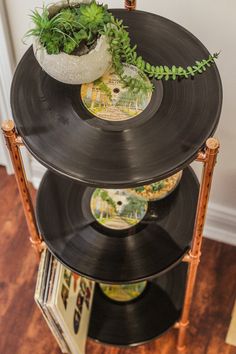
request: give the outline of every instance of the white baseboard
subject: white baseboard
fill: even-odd
[[[208,208],[206,224],[204,230],[204,236],[207,238],[222,242],[236,246],[236,210],[218,204],[210,203]]]
[[[207,238],[222,242],[236,246],[236,210],[223,206],[218,204],[210,203],[208,208],[206,224],[204,230],[204,236]],[[32,170],[32,181],[34,188],[38,189],[41,180],[43,175],[46,170],[43,166],[36,161],[37,160],[32,159],[31,172]]]

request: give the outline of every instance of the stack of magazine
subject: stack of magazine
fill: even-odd
[[[85,350],[90,316],[94,292],[95,283],[79,276],[73,273],[60,263],[55,258],[46,248],[41,256],[35,294],[35,300],[57,341],[60,348],[63,353],[76,354],[84,354]]]

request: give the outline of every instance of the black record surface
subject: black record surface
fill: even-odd
[[[63,84],[49,77],[41,68],[34,57],[32,49],[29,49],[22,59],[16,71],[12,86],[11,101],[13,116],[18,130],[31,153],[42,163],[49,168],[92,186],[113,187],[127,187],[146,184],[166,177],[181,169],[191,162],[208,137],[212,135],[217,126],[220,114],[222,101],[222,93],[220,77],[216,66],[211,67],[203,74],[187,80],[163,82],[163,87],[157,85],[152,101],[143,113],[135,118],[124,122],[108,122],[95,117],[86,110],[81,100],[80,93],[81,87]],[[180,65],[184,67],[194,64],[195,60],[199,60],[208,57],[209,53],[199,40],[186,30],[174,22],[153,14],[140,11],[129,12],[124,10],[112,10],[115,16],[123,20],[129,27],[132,42],[138,44],[138,52],[153,65]]]
[[[187,168],[178,187],[169,197],[154,203],[150,203],[147,215],[139,224],[126,230],[113,230],[100,225],[93,217],[90,206],[90,201],[94,188],[84,186],[75,181],[58,175],[48,171],[45,175],[39,189],[36,209],[38,225],[42,235],[51,252],[63,263],[75,272],[95,280],[107,283],[119,283],[134,282],[152,277],[166,271],[180,261],[189,248],[193,229],[198,193],[198,183],[192,170]]]
[[[96,286],[94,299],[91,316],[89,331],[89,337],[103,343],[120,346],[139,345],[154,339],[162,334],[172,326],[179,319],[183,303],[187,265],[182,263],[180,265],[158,278],[149,282],[147,288],[141,296],[132,302],[126,303],[120,303],[110,300],[103,294],[98,285]]]

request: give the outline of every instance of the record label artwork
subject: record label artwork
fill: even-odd
[[[107,297],[115,301],[122,302],[127,302],[135,299],[141,295],[144,291],[145,290],[147,285],[147,281],[145,281],[138,283],[134,284],[118,285],[103,284],[101,283],[99,284],[102,291]]]
[[[136,195],[133,195],[124,189],[103,189],[97,188],[92,195],[90,205],[92,213],[97,222],[108,228],[118,230],[122,230],[127,229],[138,224],[142,220],[146,214],[148,207],[148,203],[142,198]]]
[[[112,69],[103,76],[103,77],[91,83],[82,85],[81,92],[81,96],[83,103],[90,113],[101,119],[109,121],[123,121],[137,116],[142,113],[151,101],[152,93],[151,91],[147,92],[142,91],[135,93],[130,89],[124,86],[118,75]],[[138,69],[131,65],[125,65],[125,74],[134,78],[141,78],[149,82],[149,79]]]
[[[183,171],[181,171],[167,178],[151,184],[135,188],[130,189],[130,193],[133,193],[143,198],[148,201],[153,201],[160,200],[166,197],[174,191],[177,187],[182,177]]]

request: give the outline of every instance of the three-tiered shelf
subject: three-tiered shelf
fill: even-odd
[[[214,167],[219,147],[218,141],[212,137],[219,121],[222,99],[221,81],[216,66],[209,68],[206,73],[189,80],[155,83],[156,88],[149,104],[140,115],[124,121],[112,122],[95,117],[86,108],[81,99],[81,86],[71,86],[60,83],[49,77],[38,64],[30,47],[17,67],[12,86],[11,101],[14,121],[4,122],[3,130],[13,163],[33,246],[39,254],[46,245],[56,258],[74,272],[97,282],[112,284],[127,284],[147,281],[146,289],[138,298],[130,302],[122,303],[109,300],[97,284],[89,328],[89,337],[97,341],[111,345],[126,346],[139,345],[156,338],[173,326],[179,329],[178,350],[185,350],[185,336],[189,321],[189,312],[200,254],[203,229]],[[210,55],[205,47],[189,32],[177,24],[157,15],[140,11],[116,10],[111,11],[127,25],[133,42],[137,43],[140,54],[153,63],[177,64],[183,66]],[[148,203],[148,218],[144,219],[137,225],[121,231],[108,229],[98,223],[89,209],[92,194],[96,188],[119,189],[142,186],[168,177],[181,170],[185,170],[179,186],[171,195],[161,201]],[[48,168],[39,188],[35,216],[20,154],[20,145],[25,146],[38,161]],[[196,159],[204,164],[201,186],[189,164]],[[131,9],[133,1],[126,1],[127,8]]]

